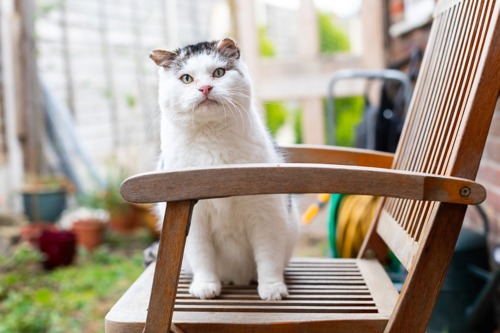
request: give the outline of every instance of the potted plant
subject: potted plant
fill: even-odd
[[[67,194],[73,191],[73,186],[66,178],[57,176],[43,177],[35,176],[28,177],[22,189],[23,205],[25,214],[31,222],[55,223],[66,207]]]
[[[106,226],[109,219],[109,215],[106,210],[87,207],[78,207],[77,209],[70,211],[64,213],[59,223],[63,229],[72,230],[76,237],[77,244],[91,251],[93,250],[103,243]]]
[[[141,225],[140,220],[136,218],[131,205],[122,199],[120,192],[120,187],[122,182],[125,178],[124,172],[120,171],[115,172],[108,172],[108,176],[105,184],[103,187],[87,193],[78,197],[80,205],[97,209],[105,209],[109,214],[109,225],[112,230],[121,233],[129,233],[137,229]]]
[[[45,259],[43,263],[44,268],[48,270],[61,266],[67,266],[72,263],[76,253],[76,240],[75,235],[72,231],[58,230],[44,230],[40,236],[39,241],[39,250],[45,254]]]

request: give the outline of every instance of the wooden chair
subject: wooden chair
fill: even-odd
[[[170,329],[174,332],[424,332],[443,281],[468,204],[476,204],[485,199],[485,188],[474,182],[500,87],[500,29],[499,16],[500,0],[447,0],[438,3],[430,37],[404,130],[395,155],[329,147],[295,146],[286,149],[292,163],[280,165],[256,164],[226,166],[137,175],[125,181],[122,187],[123,198],[132,202],[168,202],[156,265],[151,265],[108,313],[106,320],[106,332],[166,332]],[[386,197],[382,202],[358,259],[293,259],[285,272],[291,295],[283,301],[261,301],[257,295],[256,286],[224,286],[221,297],[211,300],[197,300],[188,295],[189,277],[180,272],[186,235],[189,229],[190,214],[197,200],[210,198],[271,193],[335,193],[368,194]],[[377,258],[383,258],[387,252],[386,245],[390,248],[409,272],[401,293],[396,291]]]

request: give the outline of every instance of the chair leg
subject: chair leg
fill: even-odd
[[[196,201],[181,201],[177,202],[169,202],[166,209],[160,241],[156,266],[145,328],[144,333],[163,333],[168,332],[171,325],[178,283],[182,261],[186,238],[188,232],[193,208]]]

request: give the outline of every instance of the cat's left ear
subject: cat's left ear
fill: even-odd
[[[218,42],[217,47],[217,48],[222,55],[229,58],[239,59],[240,57],[240,51],[236,44],[236,43],[233,39],[229,38],[225,38]]]
[[[161,50],[153,50],[150,55],[150,58],[159,66],[163,66],[166,70],[170,66],[172,62],[176,59],[178,55],[176,52]]]

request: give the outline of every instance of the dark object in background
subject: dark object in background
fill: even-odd
[[[435,307],[427,328],[427,332],[432,333],[444,332],[453,333],[492,333],[496,327],[493,300],[495,291],[499,283],[500,275],[498,270],[491,271],[489,263],[489,255],[487,243],[488,225],[480,206],[476,206],[483,217],[484,227],[484,234],[470,229],[463,228],[459,236],[451,262],[440,293],[436,302]]]
[[[74,233],[69,231],[49,230],[45,230],[41,235],[39,241],[39,249],[47,256],[43,264],[45,269],[49,270],[57,267],[70,265],[72,263],[76,253],[76,238]]]
[[[379,151],[391,152],[395,152],[403,127],[406,109],[404,94],[404,88],[400,82],[392,82],[387,80],[383,82],[381,91],[380,104],[376,113],[375,130],[375,149]]]

